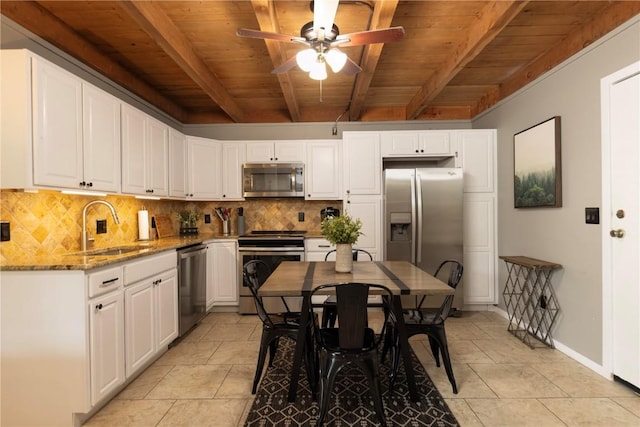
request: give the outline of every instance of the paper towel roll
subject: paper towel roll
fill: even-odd
[[[138,222],[139,240],[149,240],[149,215],[147,210],[139,210],[138,213]]]

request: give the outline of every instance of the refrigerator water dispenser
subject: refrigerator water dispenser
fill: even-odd
[[[411,212],[390,212],[390,224],[391,228],[390,233],[390,241],[407,241],[411,240]]]

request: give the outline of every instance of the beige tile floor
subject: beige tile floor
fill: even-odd
[[[436,368],[426,338],[420,336],[412,338],[412,346],[439,390],[462,426],[596,426],[600,427],[627,426],[640,427],[640,398],[627,388],[605,379],[556,350],[545,348],[530,349],[506,331],[506,320],[494,312],[465,312],[461,317],[447,319],[447,332],[459,393],[454,395],[443,368]],[[255,316],[243,316],[232,313],[212,313],[177,345],[173,347],[87,422],[87,426],[239,426],[243,424],[252,403],[251,387],[257,356],[261,326]]]

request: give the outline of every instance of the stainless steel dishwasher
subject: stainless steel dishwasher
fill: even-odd
[[[207,258],[206,253],[207,249],[206,245],[200,244],[190,246],[178,249],[178,273],[179,281],[178,285],[179,309],[179,336],[183,335],[187,332],[206,315],[206,282],[207,274],[206,270]]]

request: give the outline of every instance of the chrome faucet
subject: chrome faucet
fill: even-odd
[[[115,223],[119,225],[119,219],[117,214],[113,205],[106,201],[102,200],[95,200],[86,204],[83,209],[82,216],[82,252],[86,251],[89,242],[94,240],[93,238],[89,238],[87,230],[86,223],[87,211],[90,206],[97,204],[104,204],[110,209]]]

